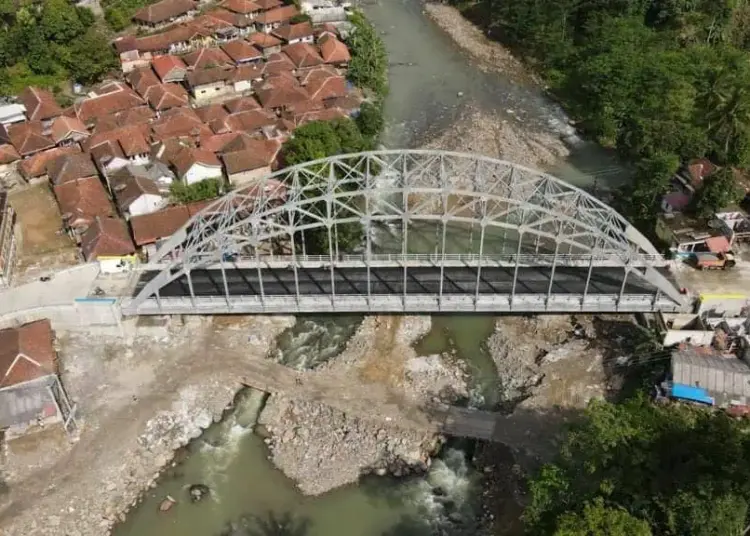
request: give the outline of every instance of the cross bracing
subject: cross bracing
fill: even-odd
[[[439,303],[447,293],[473,295],[478,304],[481,294],[502,294],[498,285],[482,280],[492,266],[511,266],[513,274],[494,273],[496,278],[508,278],[511,310],[517,294],[524,299],[543,297],[551,304],[553,294],[577,295],[583,305],[589,293],[609,284],[596,285],[597,269],[621,268],[619,292],[613,292],[621,302],[624,295],[650,295],[651,309],[661,299],[677,305],[681,296],[662,273],[666,263],[647,239],[610,207],[585,192],[547,174],[502,161],[474,155],[434,151],[377,151],[329,158],[283,169],[211,203],[160,248],[135,297],[126,305],[126,312],[152,311],[166,288],[175,293],[177,281],[192,304],[206,296],[196,294],[191,275],[201,270],[214,270],[222,281],[207,295],[226,298],[226,312],[233,312],[232,303],[263,302],[262,309],[275,298],[299,298],[300,271],[317,262],[330,272],[320,298],[335,308],[336,300],[361,292],[373,304],[373,271],[403,268],[403,281],[397,286],[405,304],[437,295]],[[436,289],[409,286],[410,268],[430,265],[438,282]],[[546,290],[536,285],[518,286],[519,269],[525,278],[529,267],[545,267]],[[272,263],[282,263],[292,279],[294,290],[274,286],[282,295],[265,292],[278,277],[273,270]],[[557,288],[555,279],[574,264],[580,272],[580,290]],[[466,285],[447,285],[445,269],[458,262],[468,272],[453,276],[476,281],[471,293]],[[230,288],[226,272],[253,268],[255,282]],[[338,282],[345,281],[354,261],[366,272],[362,285]],[[395,239],[385,245],[376,238],[385,228]],[[638,278],[649,284],[639,288],[629,286]],[[430,254],[417,248],[429,240]]]

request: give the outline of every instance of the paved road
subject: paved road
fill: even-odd
[[[424,294],[437,295],[440,291],[441,269],[433,267],[416,267],[408,269],[406,284],[409,295]],[[340,268],[334,270],[334,285],[336,295],[367,295],[367,270],[363,268]],[[404,279],[403,268],[372,268],[370,276],[371,295],[403,294]],[[486,267],[481,270],[479,294],[510,294],[513,286],[514,268]],[[261,270],[263,291],[268,296],[293,296],[296,292],[293,270],[287,268],[279,269],[265,269]],[[474,294],[476,282],[476,268],[452,267],[444,270],[443,293],[447,295]],[[331,295],[331,271],[325,268],[298,269],[300,295]],[[555,270],[552,294],[583,294],[588,271],[584,268],[559,267]],[[552,268],[519,268],[516,294],[547,294]],[[589,285],[589,294],[620,294],[624,272],[622,268],[594,268]],[[226,270],[229,295],[260,295],[261,287],[257,269]],[[194,270],[191,275],[195,296],[223,296],[225,291],[220,270]],[[643,279],[630,275],[625,286],[625,294],[653,294],[657,290]],[[166,297],[190,295],[187,278],[183,276],[161,289],[160,294]],[[158,272],[144,272],[134,290],[134,297]]]

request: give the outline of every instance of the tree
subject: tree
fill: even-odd
[[[582,513],[569,512],[562,515],[559,520],[553,536],[651,536],[652,534],[647,522],[631,515],[623,509],[606,507],[603,500],[599,498],[592,503],[585,504]]]
[[[676,154],[658,153],[637,164],[633,182],[621,198],[625,214],[637,222],[645,222],[653,218],[656,211],[656,206],[660,198],[669,188],[670,181],[680,164],[679,158]]]
[[[71,74],[76,81],[86,84],[94,82],[117,66],[116,58],[112,49],[104,35],[95,28],[91,28],[81,37],[74,42],[70,48],[70,60],[68,67]]]
[[[51,41],[62,43],[67,43],[84,33],[87,28],[80,19],[78,8],[73,4],[67,0],[46,0],[42,5],[41,15],[39,22],[39,28],[45,39]],[[92,23],[91,19],[87,17],[87,23]],[[81,11],[91,13],[90,10],[83,10]]]
[[[218,179],[206,179],[190,185],[187,185],[180,181],[173,182],[170,187],[170,193],[174,202],[182,204],[187,203],[201,201],[215,198],[222,194],[222,181]]]
[[[750,423],[733,419],[726,415],[684,405],[655,405],[641,396],[616,404],[597,401],[590,404],[581,420],[567,432],[556,461],[543,467],[530,481],[531,502],[525,514],[529,535],[560,534],[555,532],[563,528],[580,531],[561,534],[599,534],[591,531],[604,524],[603,513],[614,508],[626,512],[609,516],[636,535],[642,527],[638,520],[646,521],[652,533],[658,536],[688,535],[713,536],[740,535],[747,522],[747,503],[750,498],[750,467],[745,461],[750,449]],[[617,534],[618,524],[607,527],[606,534]]]
[[[320,121],[313,121],[296,129],[292,138],[284,144],[282,152],[284,161],[287,165],[293,165],[323,158],[341,153],[341,142],[330,122]]]
[[[722,168],[704,179],[702,187],[698,191],[694,200],[694,209],[697,214],[703,217],[708,217],[730,205],[741,201],[743,194],[739,189],[736,183],[734,172],[731,168]]]
[[[356,119],[356,123],[362,135],[365,139],[370,140],[370,145],[374,145],[374,142],[381,133],[384,127],[383,106],[381,101],[373,103],[365,101],[361,105],[359,114]]]
[[[379,97],[386,96],[388,89],[388,59],[386,50],[383,42],[375,29],[359,11],[350,16],[350,21],[354,27],[348,39],[348,45],[351,51],[351,58],[347,75],[352,82],[359,87],[369,90]]]

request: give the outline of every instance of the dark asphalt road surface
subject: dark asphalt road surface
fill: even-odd
[[[334,270],[335,295],[367,295],[367,270],[363,268],[340,268]],[[433,267],[408,268],[406,284],[408,294],[438,294],[440,290],[440,269]],[[479,294],[510,294],[512,290],[514,268],[484,267],[481,271]],[[331,271],[326,268],[298,269],[300,295],[331,295]],[[583,294],[588,268],[559,267],[555,270],[552,294]],[[452,267],[444,270],[443,294],[475,294],[476,268]],[[290,268],[276,269],[264,268],[262,272],[263,293],[267,295],[295,295],[294,271]],[[402,268],[381,268],[371,269],[371,294],[403,294],[404,276]],[[525,268],[519,268],[516,294],[547,294],[552,268]],[[622,268],[594,268],[588,290],[589,294],[620,294],[624,273]],[[257,269],[226,270],[229,295],[259,295],[261,290]],[[194,270],[191,275],[195,296],[223,296],[225,292],[220,270]],[[625,286],[625,294],[652,294],[657,291],[651,284],[631,274]],[[160,290],[160,295],[166,297],[190,295],[187,278],[183,276]],[[143,272],[134,292],[134,297],[159,272]]]

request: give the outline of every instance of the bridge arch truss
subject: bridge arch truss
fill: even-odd
[[[666,262],[648,240],[612,208],[587,193],[552,176],[507,162],[475,155],[427,150],[399,150],[340,155],[283,169],[259,179],[207,205],[165,243],[150,260],[133,297],[125,301],[123,311],[130,314],[361,311],[521,311],[648,310],[678,307],[682,297],[665,275]]]

